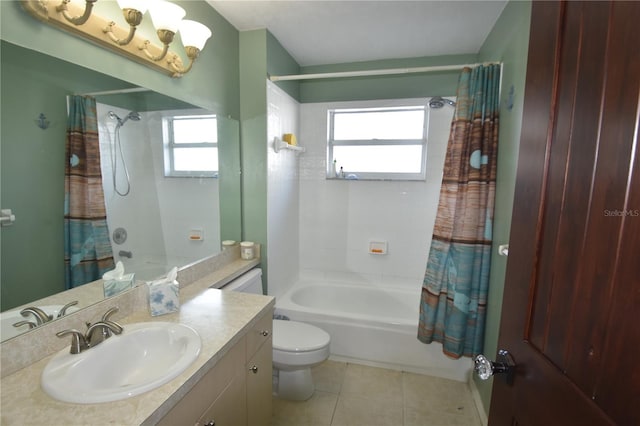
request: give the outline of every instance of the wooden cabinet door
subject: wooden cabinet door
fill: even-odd
[[[640,2],[605,1],[532,2],[532,19],[523,123],[499,343],[499,348],[511,351],[517,366],[513,385],[495,376],[489,422],[493,425],[640,425],[640,410],[640,264],[640,146],[639,142],[640,46],[637,29],[640,24]]]
[[[224,391],[209,408],[201,418],[197,424],[199,426],[215,425],[216,426],[243,426],[247,424],[246,387],[244,375],[237,375],[234,379]]]
[[[270,424],[272,413],[272,376],[273,372],[272,365],[272,341],[270,337],[251,358],[247,364],[247,374],[246,378],[247,388],[247,404],[248,426],[262,426]]]

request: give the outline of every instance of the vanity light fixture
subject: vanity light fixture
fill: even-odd
[[[51,25],[87,39],[94,43],[123,55],[137,62],[175,77],[180,77],[190,71],[206,42],[211,36],[211,31],[204,25],[197,22],[183,19],[186,13],[183,8],[165,0],[116,0],[129,27],[128,31],[118,27],[114,21],[93,13],[93,7],[96,0],[84,0],[84,6],[68,0],[21,0],[23,8],[34,17]],[[136,33],[138,28],[147,10],[162,46],[160,47]],[[190,63],[185,67],[180,56],[169,49],[178,31]]]
[[[88,20],[91,15],[93,6],[97,0],[86,0],[85,4],[85,8],[83,14],[78,16],[72,17],[68,10],[68,5],[71,0],[62,0],[62,2],[56,7],[56,11],[62,14],[65,19],[69,22],[75,25],[80,25],[84,24]]]
[[[167,1],[161,0],[154,1],[149,11],[153,24],[156,29],[158,37],[164,47],[162,52],[158,55],[154,55],[148,51],[147,46],[151,43],[148,39],[140,48],[146,55],[150,59],[154,61],[158,61],[164,58],[167,54],[170,45],[173,41],[175,35],[178,30],[179,25],[186,13],[183,8]]]
[[[130,27],[128,36],[123,39],[119,39],[114,35],[113,28],[116,25],[114,21],[111,21],[108,26],[103,29],[103,32],[109,36],[109,38],[117,44],[121,46],[129,44],[135,35],[137,27],[142,21],[143,16],[147,9],[147,3],[143,0],[117,0],[118,5],[122,10],[125,21],[129,24]]]
[[[179,30],[186,53],[190,61],[189,65],[185,68],[181,67],[179,58],[175,55],[168,60],[169,65],[179,74],[184,74],[190,71],[194,63],[207,40],[211,37],[211,32],[208,27],[198,22],[189,20],[182,20],[180,23]]]

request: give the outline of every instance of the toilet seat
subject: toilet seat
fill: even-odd
[[[330,342],[330,337],[328,333],[317,327],[307,324],[295,321],[281,320],[273,320],[273,349],[288,352],[308,352],[318,350],[328,346]]]

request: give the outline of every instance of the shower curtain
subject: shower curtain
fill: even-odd
[[[418,339],[424,343],[439,342],[443,344],[443,352],[450,357],[473,356],[481,352],[483,345],[490,263],[497,160],[500,65],[489,65],[464,69],[460,75],[457,93],[457,105],[451,126],[436,220],[421,294]]]
[[[65,239],[65,286],[69,289],[101,278],[103,273],[114,268],[114,261],[106,219],[106,210],[102,182],[96,106],[95,98],[70,95],[69,100],[69,114],[67,126],[65,177],[64,227]]]

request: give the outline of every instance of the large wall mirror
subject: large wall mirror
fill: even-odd
[[[123,262],[126,272],[134,272],[137,280],[150,280],[165,273],[174,266],[182,266],[217,253],[223,239],[240,239],[239,123],[231,118],[218,116],[186,102],[140,88],[114,78],[3,41],[1,48],[2,107],[1,126],[1,204],[3,209],[11,209],[16,218],[15,222],[1,229],[1,304],[3,315],[12,323],[11,315],[25,306],[48,304],[54,294],[58,301],[64,293],[64,172],[67,111],[67,95],[91,93],[96,98],[103,181],[110,237],[115,260]],[[219,171],[211,176],[168,176],[165,171],[167,148],[167,123],[177,117],[198,117],[211,116],[216,129]],[[81,309],[102,299],[101,292],[96,290],[95,298],[75,307]],[[3,323],[2,340],[15,334],[6,331]]]

